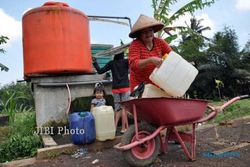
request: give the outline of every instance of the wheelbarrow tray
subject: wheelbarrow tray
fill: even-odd
[[[184,124],[198,120],[204,116],[204,113],[208,104],[208,101],[204,100],[190,99],[172,98],[168,98],[163,97],[159,98],[143,98],[130,100],[122,102],[122,104],[126,106],[131,114],[135,114],[133,112],[133,105],[136,112],[138,119],[143,120],[149,123],[154,124],[158,126],[167,125],[177,125]]]

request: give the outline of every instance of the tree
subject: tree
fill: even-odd
[[[237,38],[235,31],[227,27],[225,27],[222,32],[217,32],[212,39],[209,45],[209,47],[205,54],[205,57],[202,62],[198,62],[198,68],[200,73],[198,77],[197,76],[196,89],[199,90],[198,94],[202,96],[205,95],[207,97],[214,98],[218,97],[218,93],[216,91],[216,87],[215,80],[219,80],[223,82],[225,86],[221,90],[222,97],[224,96],[229,97],[233,97],[243,93],[246,91],[244,87],[249,80],[249,72],[244,64],[244,60],[248,58],[244,56],[239,52],[239,48]],[[207,89],[204,89],[198,84],[202,83]]]
[[[194,16],[190,19],[190,24],[187,24],[186,22],[187,30],[180,33],[182,40],[179,45],[178,47],[178,51],[183,57],[189,61],[193,61],[195,62],[203,56],[203,51],[206,46],[205,40],[204,39],[208,40],[208,38],[202,35],[202,32],[208,30],[210,30],[210,27],[201,25],[201,22],[204,20],[202,19],[197,20]]]
[[[5,36],[2,36],[1,34],[0,39],[0,45],[4,43],[7,43],[7,41],[9,38]],[[6,72],[10,69],[4,65],[0,63],[0,67],[1,71],[6,71]],[[6,51],[2,48],[0,48],[0,53],[3,53],[3,55]]]
[[[241,91],[241,94],[250,94],[250,39],[245,45],[243,49],[240,53],[240,60],[239,65],[241,68],[242,69],[237,69],[238,73],[240,73],[243,77],[241,79],[240,83],[241,83],[240,87]]]
[[[186,59],[190,61],[194,61],[194,57],[201,62],[207,63],[206,62],[206,57],[200,55],[204,54],[204,51],[201,50],[204,44],[204,42],[202,38],[201,33],[194,31],[189,27],[177,26],[172,26],[173,23],[182,16],[183,16],[188,13],[189,13],[193,14],[196,10],[201,9],[205,7],[210,6],[214,3],[215,3],[215,0],[192,0],[188,3],[181,7],[172,14],[171,7],[176,4],[179,0],[152,0],[152,5],[154,12],[154,18],[163,22],[165,26],[164,31],[157,32],[159,37],[163,37],[164,36],[166,41],[169,43],[177,38],[178,34],[176,30],[180,30],[182,32],[186,32],[186,34],[196,34],[195,38],[194,38],[183,46],[181,49],[173,46],[174,50],[184,53]],[[201,87],[198,85],[199,86],[194,86],[194,89],[190,89],[191,93],[192,91],[193,96],[198,97],[199,93],[200,92],[206,92],[207,89],[205,87]],[[195,27],[196,24],[195,24],[191,26],[195,28],[194,29],[198,28],[197,30],[201,32],[202,32],[203,28]],[[205,86],[208,83],[205,81],[203,81],[198,84]],[[204,74],[202,74],[198,76],[196,80],[199,80],[199,78],[203,78]],[[194,90],[196,89],[196,88],[201,88],[205,90],[199,91]],[[173,30],[174,30],[174,34],[169,32]],[[201,47],[197,47],[197,42],[200,46]],[[211,92],[208,92],[209,96]],[[189,55],[191,56],[186,56]],[[212,82],[215,80],[211,81]]]
[[[217,32],[214,37],[208,51],[209,56],[211,61],[216,64],[219,68],[219,72],[217,72],[218,79],[222,80],[224,84],[225,89],[224,92],[227,96],[234,94],[235,90],[234,89],[236,85],[235,79],[239,77],[240,76],[233,76],[232,74],[236,72],[235,69],[238,65],[239,55],[239,47],[237,41],[237,36],[234,30],[232,30],[227,27],[225,27],[223,32]]]
[[[194,16],[190,19],[190,23],[185,22],[186,24],[186,31],[182,31],[180,34],[182,38],[182,40],[179,44],[177,48],[178,51],[186,60],[190,62],[194,62],[195,66],[198,68],[201,64],[205,64],[208,62],[206,56],[205,51],[207,47],[207,42],[209,42],[208,38],[202,35],[202,31],[210,30],[210,27],[206,26],[204,26],[200,23],[202,23],[203,19],[201,19],[197,20]],[[200,72],[193,83],[188,90],[187,93],[190,96],[194,98],[200,97],[201,98],[210,98],[212,99],[216,93],[217,92],[213,92],[213,87],[207,87],[207,83],[209,83],[209,85],[213,85],[213,82],[212,77],[208,77],[212,79],[208,80],[204,80],[205,77],[206,79],[206,73],[201,73],[201,69],[200,68]]]
[[[208,38],[202,35],[202,32],[207,30],[211,30],[212,29],[208,26],[204,27],[201,23],[204,19],[201,19],[197,20],[194,15],[190,20],[190,25],[189,25],[185,22],[187,27],[187,31],[182,32],[182,41],[184,42],[189,40],[194,37],[199,36],[197,37],[202,37],[204,39],[209,40]]]
[[[243,49],[240,54],[241,54],[241,64],[242,62],[241,66],[243,66],[245,70],[246,69],[249,73],[250,69],[250,39],[245,45]]]
[[[188,13],[189,13],[193,14],[196,10],[201,9],[205,8],[204,7],[212,5],[215,1],[216,0],[193,0],[190,2],[186,4],[172,14],[171,13],[171,7],[179,1],[177,0],[152,0],[152,5],[154,12],[154,18],[163,22],[166,27],[165,26],[164,31],[168,33],[169,37],[165,38],[166,41],[170,42],[178,37],[176,36],[178,35],[169,33],[170,30],[174,30],[178,29],[184,31],[182,30],[186,30],[186,27],[178,26],[174,26],[173,28],[172,23],[174,22],[182,16],[183,16]],[[161,30],[158,34],[159,37],[162,37],[164,34],[163,30],[162,32]]]

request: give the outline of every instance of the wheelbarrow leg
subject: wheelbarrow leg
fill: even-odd
[[[195,131],[195,123],[193,126],[193,130],[192,134],[182,133],[184,132],[177,132],[179,131],[175,128],[177,127],[173,127],[173,130],[174,136],[171,137],[176,138],[177,138],[177,139],[180,143],[183,150],[185,154],[189,160],[194,161],[195,155],[195,151],[196,139],[195,134],[196,136]],[[185,142],[191,143],[191,155],[187,148],[184,141],[187,141]]]
[[[136,139],[139,140],[138,133],[138,127],[137,116],[136,107],[134,103],[133,105],[133,109],[132,107],[134,118],[134,123],[135,129]]]
[[[163,129],[160,133],[160,137],[161,147],[161,151],[160,149],[161,153],[165,154],[166,152],[167,154],[168,143],[168,139],[167,138],[169,131],[169,130],[170,129],[167,128]]]
[[[195,125],[193,122],[192,127],[192,136],[191,141],[192,139],[191,148],[192,146],[191,156],[192,160],[194,160],[196,156],[196,136],[195,129]]]
[[[169,127],[168,127],[161,131],[161,139],[160,137],[161,141],[161,153],[165,154],[166,152],[167,154],[168,146],[168,142],[172,140],[173,138],[173,140],[177,140],[176,137],[172,137],[174,136],[173,129],[173,127],[171,126]]]

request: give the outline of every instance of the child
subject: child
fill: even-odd
[[[123,50],[121,51],[116,53],[113,59],[114,60],[109,61],[104,67],[100,68],[95,58],[93,58],[93,64],[99,74],[102,74],[108,71],[112,71],[112,91],[114,100],[115,108],[115,124],[117,128],[118,124],[118,123],[121,117],[122,124],[122,128],[121,133],[122,134],[127,130],[129,125],[128,122],[127,115],[127,111],[125,107],[121,106],[120,102],[123,101],[129,100],[130,88],[129,88],[128,67],[128,59],[124,59],[124,52]]]
[[[106,100],[104,99],[105,93],[104,87],[103,87],[102,83],[97,83],[95,86],[93,94],[94,94],[95,98],[92,99],[91,104],[91,109],[92,111],[93,107],[97,107],[102,106],[106,104]]]

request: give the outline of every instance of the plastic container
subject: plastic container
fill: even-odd
[[[163,90],[159,88],[154,85],[150,84],[146,84],[144,88],[143,95],[142,93],[142,98],[146,98],[161,97],[170,97],[170,95],[169,95]]]
[[[66,3],[56,2],[46,2],[43,6],[30,10],[24,14],[22,19],[23,35],[23,46],[24,68],[24,73],[25,77],[35,76],[43,74],[49,75],[54,74],[77,73],[89,73],[93,72],[92,66],[90,42],[89,23],[88,17],[82,12],[70,7]]]
[[[102,106],[98,107],[94,107],[92,110],[93,115],[95,119],[96,135],[96,139],[100,141],[111,140],[115,138],[115,131],[116,131],[114,119],[114,111],[112,107],[113,106]]]
[[[170,96],[178,97],[183,96],[188,89],[198,73],[198,70],[192,65],[184,59],[179,55],[173,51],[171,51],[162,64],[159,68],[155,68],[149,78],[154,83],[167,92],[167,94],[172,95]]]
[[[94,141],[95,141],[96,136],[95,133],[95,123],[94,118],[91,112],[76,112],[69,115],[69,125],[71,137],[72,142],[75,144],[79,145],[91,143]]]

